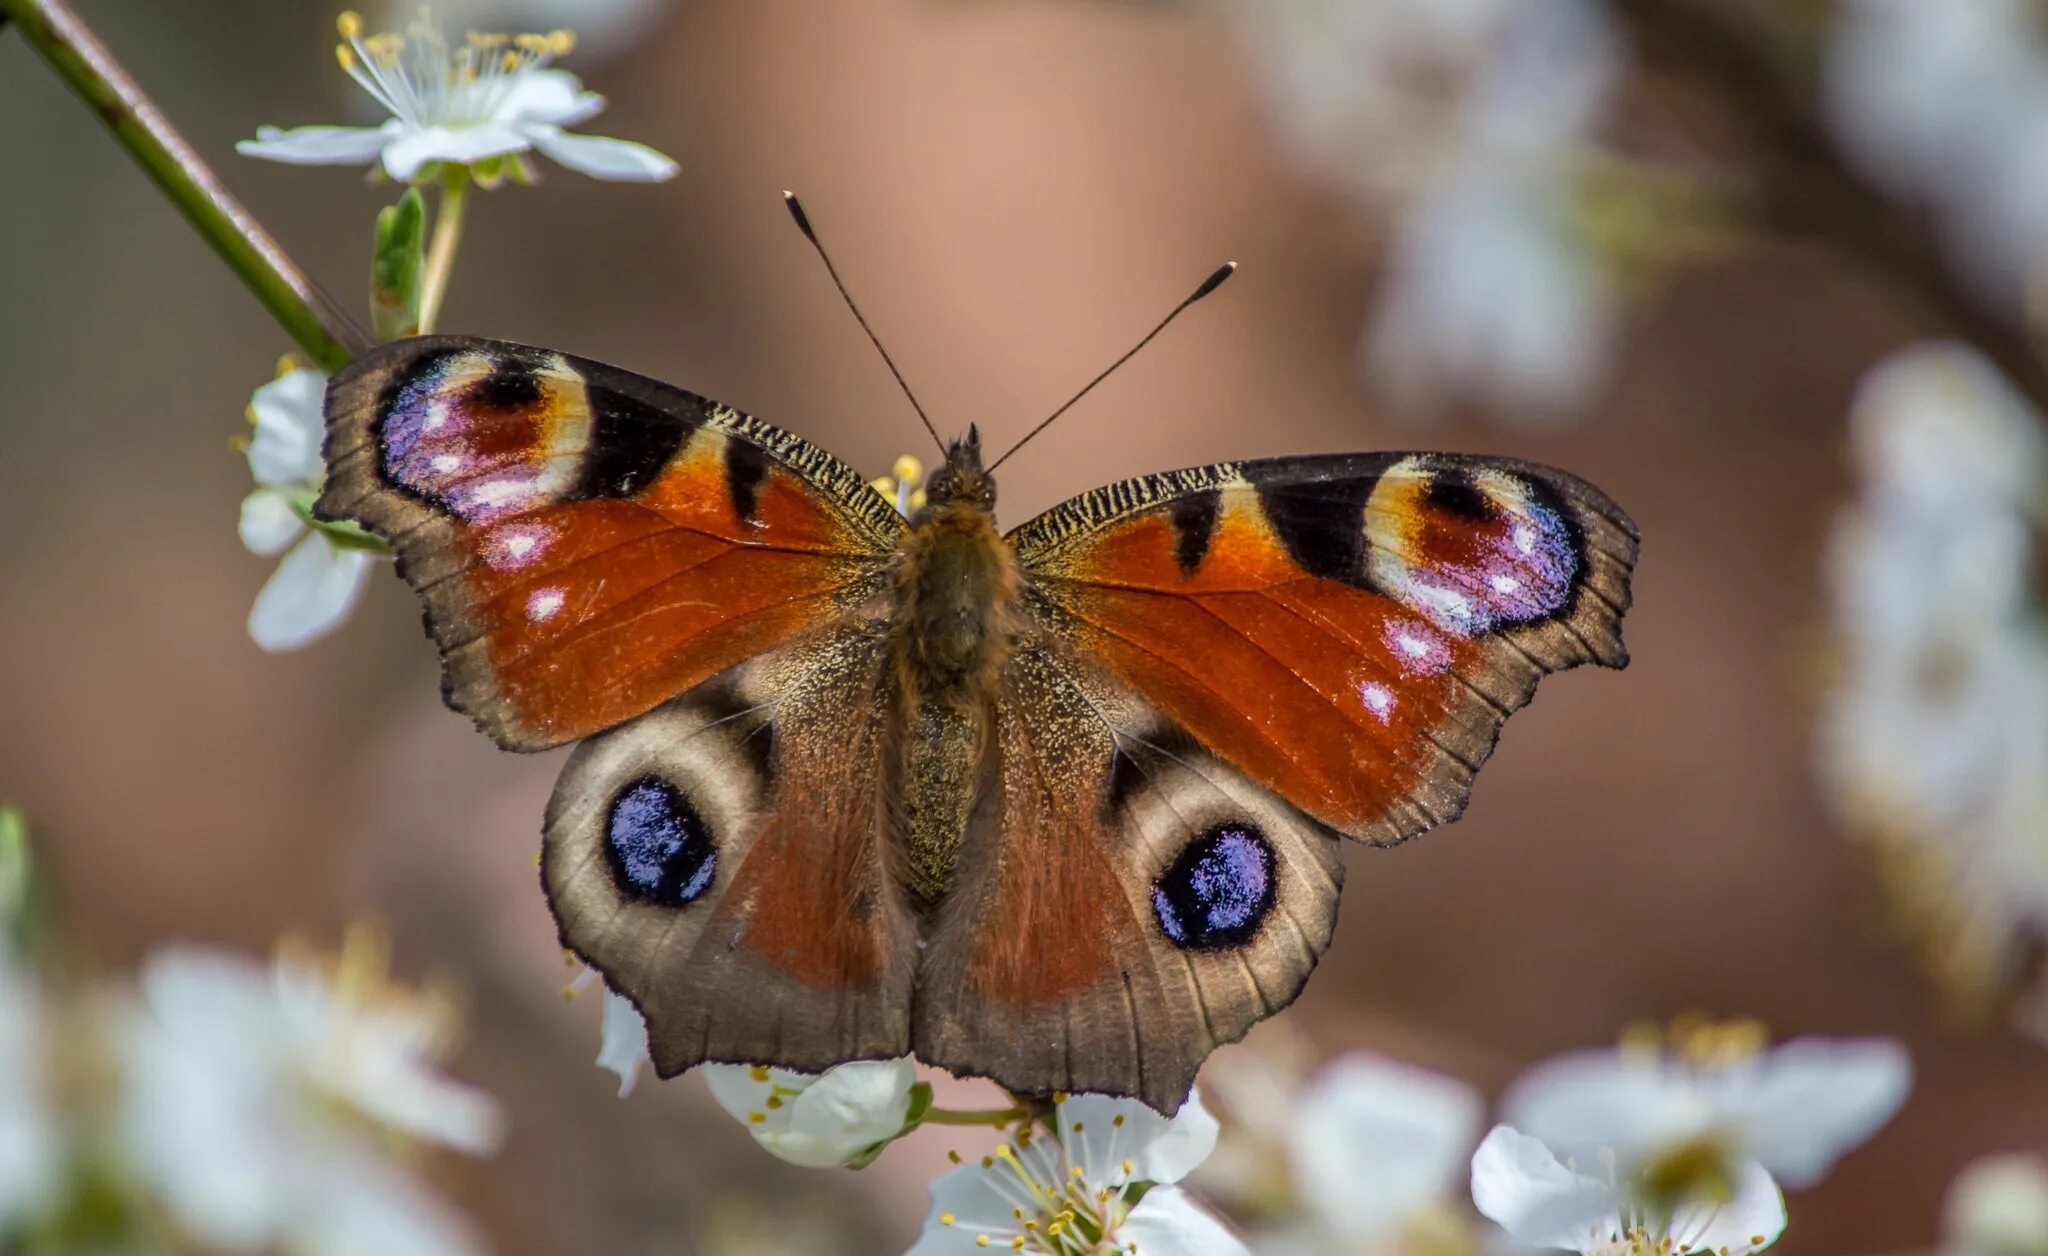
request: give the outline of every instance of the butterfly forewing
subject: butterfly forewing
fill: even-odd
[[[325,517],[355,519],[394,545],[402,572],[424,601],[428,628],[442,650],[446,696],[503,746],[531,750],[578,739],[621,722],[876,595],[904,523],[850,468],[793,436],[702,397],[609,366],[545,350],[463,337],[427,337],[397,342],[367,354],[335,376],[327,397],[329,481],[316,509]]]

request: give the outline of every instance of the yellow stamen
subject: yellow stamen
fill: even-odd
[[[338,15],[336,21],[338,33],[345,39],[353,40],[359,37],[363,28],[362,18],[358,12],[351,10],[345,10]]]

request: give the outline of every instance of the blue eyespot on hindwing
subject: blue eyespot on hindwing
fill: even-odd
[[[1152,902],[1160,927],[1169,940],[1183,949],[1204,950],[1238,946],[1251,940],[1276,902],[1275,854],[1260,830],[1248,822],[1234,821],[1216,825],[1189,843],[1154,883]]]
[[[614,797],[606,815],[605,854],[615,883],[624,896],[678,908],[694,901],[708,889],[716,874],[717,852],[709,827],[682,790],[660,777],[646,774],[627,783]]]

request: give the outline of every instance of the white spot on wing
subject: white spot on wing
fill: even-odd
[[[1393,694],[1386,686],[1372,682],[1362,682],[1359,686],[1359,695],[1366,708],[1384,722],[1388,719],[1395,702]]]
[[[558,588],[547,588],[535,592],[529,597],[526,608],[527,617],[534,622],[545,622],[560,611],[564,603],[564,592]]]

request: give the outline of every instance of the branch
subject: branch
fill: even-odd
[[[1921,303],[1939,312],[2048,414],[2048,371],[2025,330],[1956,277],[1945,259],[1933,222],[1895,201],[1850,165],[1830,137],[1817,103],[1824,21],[1784,25],[1746,15],[1743,7],[1719,0],[1615,0],[1615,9],[1632,26],[1643,61],[1707,88],[1728,113],[1746,121],[1766,150],[1761,209],[1771,224],[1853,253]]]
[[[313,361],[327,370],[337,369],[371,342],[292,260],[224,186],[65,0],[0,0],[0,25],[12,18],[25,39],[102,121],[147,174]]]

